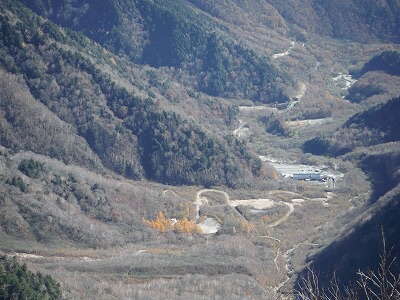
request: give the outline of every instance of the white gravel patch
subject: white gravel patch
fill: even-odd
[[[230,201],[230,205],[235,207],[239,205],[251,206],[259,210],[269,208],[275,205],[275,203],[273,200],[269,199],[251,199],[249,200],[234,200]]]
[[[292,199],[291,201],[294,203],[302,203],[306,200],[299,198],[297,199]]]
[[[212,234],[218,232],[221,226],[214,218],[207,218],[202,222],[198,224],[203,234]]]

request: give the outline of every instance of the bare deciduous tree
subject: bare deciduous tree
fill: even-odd
[[[300,287],[296,292],[297,299],[308,300],[319,300],[323,299],[336,300],[354,300],[358,299],[379,300],[400,299],[400,274],[397,274],[392,270],[397,259],[397,255],[393,255],[393,247],[387,251],[386,238],[382,229],[382,236],[383,248],[377,270],[358,271],[357,274],[359,277],[357,281],[348,285],[341,285],[338,280],[337,275],[333,273],[333,278],[327,287],[322,287],[319,281],[318,275],[315,270],[309,268],[307,274],[300,279]]]

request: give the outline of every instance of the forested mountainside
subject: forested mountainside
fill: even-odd
[[[242,143],[231,138],[218,138],[209,136],[196,125],[175,113],[163,110],[149,97],[141,97],[130,92],[115,79],[105,72],[100,70],[99,65],[78,49],[95,47],[83,37],[71,32],[67,34],[52,24],[32,15],[21,4],[4,1],[1,5],[9,13],[2,16],[2,72],[2,115],[1,138],[2,144],[15,150],[20,149],[32,151],[60,159],[65,162],[82,164],[93,169],[102,170],[103,166],[129,178],[139,179],[143,177],[170,184],[241,185],[243,176],[259,176],[261,169],[260,162],[250,154]],[[108,60],[101,51],[97,59],[107,59],[112,66],[113,60]],[[49,137],[57,143],[49,143]]]
[[[400,51],[383,51],[383,52],[375,56],[369,61],[365,64],[361,71],[359,75],[363,75],[367,72],[372,71],[382,71],[391,75],[395,75],[400,76]]]
[[[355,71],[355,76],[359,79],[349,90],[349,94],[345,97],[349,100],[355,103],[363,103],[368,98],[385,93],[396,85],[397,85],[400,80],[400,52],[392,50],[393,51],[384,51],[376,55],[367,62],[364,65],[360,70]]]
[[[0,291],[0,297],[3,299],[50,299],[54,300],[61,299],[62,295],[60,289],[60,285],[53,280],[49,275],[44,276],[44,275],[40,273],[34,274],[28,270],[26,265],[21,265],[14,259],[8,259],[5,255],[0,255],[0,277],[2,288]]]
[[[21,1],[45,17],[60,25],[83,33],[113,52],[127,55],[135,63],[145,63],[155,67],[165,66],[177,68],[184,73],[179,76],[189,77],[184,82],[210,95],[234,98],[245,98],[264,103],[288,101],[288,95],[283,87],[292,85],[290,77],[270,62],[269,58],[257,54],[249,48],[245,47],[231,34],[226,34],[223,26],[215,22],[210,18],[196,12],[184,1],[132,1],[128,2],[109,0],[105,0],[96,5],[92,5],[86,1],[77,1],[61,4],[56,1]],[[106,12],[108,17],[103,17]]]
[[[349,0],[329,2],[320,0],[294,1],[281,1],[277,0],[257,1],[226,0],[217,2],[209,0],[188,0],[215,16],[235,24],[244,25],[255,20],[250,16],[254,15],[257,22],[273,29],[289,32],[298,38],[305,38],[310,32],[339,38],[366,41],[382,40],[397,41],[400,37],[399,27],[400,23],[399,14],[400,6],[398,1],[367,1]]]
[[[305,142],[303,147],[304,151],[320,155],[328,155],[339,156],[349,152],[360,146],[370,146],[390,142],[400,141],[400,129],[397,121],[400,117],[400,97],[392,98],[388,91],[398,92],[397,86],[393,87],[399,79],[400,61],[400,51],[383,51],[367,61],[357,73],[359,80],[349,89],[349,93],[346,98],[354,102],[363,104],[376,95],[385,95],[378,105],[374,101],[364,110],[352,116],[335,132],[330,137],[318,136],[310,140]]]
[[[2,0],[0,4],[0,252],[27,263],[26,267],[0,256],[0,277],[29,294],[34,284],[42,294],[74,299],[172,299],[276,299],[296,292],[296,285],[311,265],[323,285],[335,273],[343,287],[353,280],[358,269],[375,268],[379,253],[382,227],[390,248],[399,236],[398,210],[400,158],[398,144],[400,136],[398,123],[400,98],[399,54],[400,3],[396,0],[375,1],[344,0],[331,2],[316,0],[299,1],[251,0],[101,0],[96,2],[84,0]],[[392,254],[400,258],[399,249],[395,246]],[[2,285],[0,293],[12,293]],[[398,265],[392,265],[398,275]]]
[[[304,143],[304,151],[320,155],[328,155],[339,156],[347,153],[353,150],[357,147],[364,146],[370,146],[390,142],[400,141],[400,129],[397,121],[400,117],[400,98],[395,98],[384,104],[380,104],[354,115],[345,122],[339,130],[334,133],[331,137],[316,137]]]
[[[293,1],[250,1],[228,0],[221,2],[216,2],[205,0],[171,1],[133,1],[128,3],[115,0],[102,0],[97,7],[85,1],[74,1],[63,3],[57,3],[53,1],[22,1],[41,15],[51,18],[64,26],[73,27],[73,29],[82,30],[93,37],[101,38],[109,43],[114,44],[112,40],[119,41],[119,45],[130,50],[134,56],[141,57],[143,48],[141,43],[149,38],[147,30],[146,22],[153,22],[153,26],[158,26],[157,19],[163,13],[170,17],[174,14],[173,18],[165,21],[173,20],[176,26],[171,29],[178,29],[182,19],[189,23],[189,28],[194,24],[199,25],[198,21],[203,21],[202,25],[214,29],[215,23],[210,23],[210,20],[194,13],[188,3],[191,3],[214,16],[227,22],[243,26],[255,21],[278,31],[285,32],[289,31],[293,32],[314,33],[340,38],[354,39],[359,41],[384,40],[395,41],[399,39],[399,1],[373,1],[365,2],[354,0],[346,0],[332,3],[318,0],[311,0],[300,3]],[[129,26],[133,34],[128,34],[123,28]]]
[[[341,1],[329,2],[318,0],[307,1],[306,7],[300,10],[296,10],[301,4],[296,5],[294,1],[285,2],[282,6],[282,15],[287,11],[288,16],[290,16],[292,22],[302,27],[323,35],[329,35],[337,38],[354,39],[359,41],[374,40],[397,40],[400,38],[398,29],[399,27],[399,11],[400,7],[398,1],[382,1],[378,2],[374,1]],[[278,8],[280,1],[272,1]]]

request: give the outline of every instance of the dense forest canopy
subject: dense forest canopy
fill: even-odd
[[[210,95],[233,98],[246,98],[263,103],[288,101],[288,97],[284,89],[284,84],[292,84],[291,78],[271,63],[267,57],[261,56],[234,40],[234,36],[226,36],[215,22],[203,15],[195,12],[183,1],[149,1],[145,0],[123,4],[113,0],[105,0],[95,6],[82,0],[62,5],[53,1],[44,4],[40,1],[21,1],[38,13],[49,18],[54,22],[66,27],[82,32],[98,42],[111,51],[127,55],[135,63],[148,64],[155,67],[167,66],[182,69],[195,79],[193,86]],[[107,18],[102,17],[107,11]]]
[[[0,299],[45,299],[54,300],[61,299],[62,296],[59,283],[55,282],[53,278],[49,275],[44,275],[39,272],[35,274],[30,271],[25,264],[22,265],[18,263],[15,257],[12,259],[2,255],[0,258]]]

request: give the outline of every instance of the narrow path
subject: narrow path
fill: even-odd
[[[292,203],[281,201],[276,204],[273,200],[265,199],[235,200],[230,200],[229,194],[224,191],[212,189],[201,189],[196,194],[196,198],[195,202],[196,206],[196,223],[199,218],[200,207],[203,203],[207,203],[208,201],[206,197],[202,197],[202,194],[208,192],[213,192],[218,193],[224,195],[227,204],[234,207],[241,201],[249,203],[252,203],[248,201],[262,200],[266,200],[271,201],[274,205],[278,204],[281,205],[285,205],[288,207],[288,211],[280,218],[274,222],[268,225],[269,228],[273,228],[286,221],[289,217],[294,211],[294,207],[297,203]],[[279,246],[273,259],[277,272],[285,271],[285,278],[276,286],[271,288],[276,292],[277,292],[289,281],[292,276],[293,270],[291,266],[291,258],[293,255],[293,251],[298,247],[302,245],[313,246],[319,246],[318,244],[308,243],[308,241],[296,244],[291,248],[281,254],[281,249]],[[282,255],[285,261],[284,266],[285,269],[283,271],[278,260],[279,260],[280,255]],[[266,235],[263,236],[259,235],[259,236],[271,239],[281,244],[282,241],[272,236]],[[288,194],[295,195],[299,195],[296,193],[287,191]],[[282,191],[271,191],[271,195],[272,194]],[[238,212],[243,218],[243,215],[238,211]]]
[[[102,260],[98,258],[93,258],[85,256],[58,256],[46,255],[46,256],[27,253],[21,252],[13,252],[15,253],[11,253],[7,254],[7,256],[12,257],[17,257],[21,259],[39,260],[42,259],[50,259],[54,261],[67,261],[82,262],[94,261],[98,261]]]
[[[267,235],[263,235],[265,236],[261,236],[259,237],[267,238],[277,241],[279,243],[281,243],[281,240],[274,237]]]
[[[170,190],[164,190],[163,193],[164,197],[167,193],[170,193],[174,195],[174,196],[178,196],[177,195],[174,191]]]
[[[296,95],[293,97],[298,99],[298,101],[301,100],[301,99],[304,95],[306,91],[306,89],[307,89],[305,84],[301,82],[300,83],[301,87],[300,88],[300,92]]]
[[[260,105],[258,106],[239,106],[239,111],[258,111],[268,109],[274,109],[265,105]]]
[[[212,189],[202,189],[197,192],[195,201],[196,207],[196,222],[198,221],[200,214],[200,206],[203,204],[208,203],[207,197],[202,197],[202,194],[206,192],[213,192],[222,194],[225,198],[228,205],[235,207],[240,204],[244,204],[246,203],[253,206],[257,207],[258,202],[263,202],[263,206],[260,206],[260,209],[271,207],[275,205],[274,201],[270,199],[258,199],[236,200],[230,200],[229,194],[224,191]],[[269,225],[269,229],[277,226],[283,222],[286,221],[289,216],[293,213],[295,204],[290,203],[286,202],[280,201],[279,204],[288,206],[288,210],[285,215]],[[239,211],[237,212],[242,216]]]
[[[291,43],[287,51],[280,53],[274,54],[271,56],[275,59],[285,56],[290,54],[290,52],[294,46],[295,45],[295,41],[291,41]]]
[[[276,255],[274,259],[274,261],[276,268],[279,273],[280,269],[279,265],[277,261],[280,253],[280,248],[278,248],[277,251]]]
[[[200,207],[203,203],[207,203],[208,201],[205,197],[201,197],[202,194],[206,192],[213,192],[223,194],[225,197],[228,205],[230,202],[229,194],[224,191],[212,189],[201,189],[203,190],[199,190],[196,194],[196,198],[195,202],[196,206],[196,222],[198,221],[199,217]]]
[[[241,137],[241,135],[246,131],[250,129],[246,128],[243,127],[247,125],[247,122],[243,122],[240,118],[239,123],[239,127],[233,131],[233,135],[237,137]]]
[[[121,182],[120,181],[117,185],[117,188],[123,185],[127,185],[135,187],[135,186],[127,182],[123,182],[125,181]]]
[[[300,87],[300,92],[292,98],[288,105],[287,105],[286,109],[289,109],[293,107],[301,100],[304,95],[306,91],[306,85],[304,83],[300,82],[301,88]]]
[[[274,222],[270,224],[269,223],[269,228],[272,228],[280,224],[285,221],[286,221],[287,218],[293,213],[294,209],[294,204],[289,203],[285,202],[279,202],[282,203],[288,206],[289,208],[288,212],[285,215]]]

